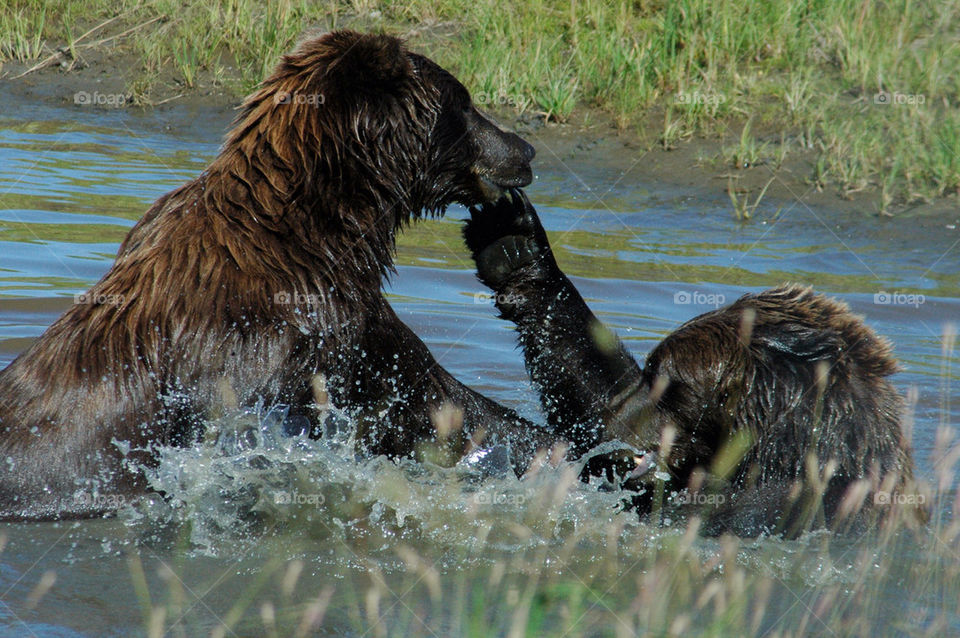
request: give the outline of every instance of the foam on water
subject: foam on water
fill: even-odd
[[[353,428],[344,428],[320,440],[285,434],[286,407],[258,407],[210,422],[205,443],[191,448],[163,448],[158,466],[146,470],[151,487],[167,496],[123,513],[132,525],[147,528],[162,523],[189,523],[190,541],[196,552],[215,554],[232,542],[258,539],[279,529],[312,537],[349,536],[356,533],[373,534],[386,543],[421,541],[477,548],[494,546],[506,551],[518,551],[562,538],[573,533],[606,541],[611,523],[628,528],[639,524],[636,515],[622,512],[622,494],[600,490],[577,479],[585,460],[547,463],[519,479],[509,468],[509,450],[502,447],[478,450],[450,468],[408,459],[360,456],[355,452]]]
[[[191,555],[222,559],[239,551],[282,552],[288,559],[297,555],[299,537],[312,561],[363,569],[374,563],[383,570],[403,569],[396,556],[410,546],[431,552],[444,572],[489,565],[507,557],[545,550],[548,556],[573,542],[578,550],[566,560],[589,562],[612,551],[630,563],[689,534],[685,521],[663,520],[660,526],[623,509],[624,492],[611,490],[607,484],[581,482],[578,477],[588,457],[624,448],[620,442],[607,442],[579,460],[545,464],[519,479],[509,468],[508,449],[478,450],[450,468],[413,460],[363,456],[355,452],[353,430],[347,426],[320,440],[286,434],[287,408],[258,406],[209,423],[206,443],[191,448],[164,448],[159,465],[147,471],[152,487],[165,495],[128,508],[119,514],[126,524],[142,535],[173,525],[188,537]],[[792,542],[776,538],[740,539],[735,561],[783,582],[798,578],[808,586],[843,585],[859,576],[850,566],[865,546],[818,530]],[[691,548],[707,564],[723,553],[723,540],[698,538]],[[819,551],[821,544],[832,538],[831,552]]]

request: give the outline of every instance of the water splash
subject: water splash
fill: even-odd
[[[519,479],[510,469],[510,450],[503,446],[477,450],[453,467],[441,467],[430,463],[357,455],[348,414],[335,413],[339,425],[320,440],[290,435],[290,414],[285,406],[260,406],[208,422],[205,443],[189,448],[163,448],[156,468],[143,468],[153,489],[165,495],[127,514],[132,526],[153,526],[173,523],[189,526],[189,541],[196,552],[215,555],[235,542],[254,541],[279,531],[315,538],[351,540],[362,536],[384,550],[400,542],[427,542],[478,550],[492,545],[508,552],[564,540],[572,533],[607,541],[611,522],[628,529],[639,524],[635,516],[620,514],[622,496],[579,481],[585,460],[547,464]]]

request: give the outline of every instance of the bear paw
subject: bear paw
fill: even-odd
[[[470,208],[471,217],[464,229],[464,237],[478,268],[478,275],[483,282],[495,290],[500,288],[511,280],[511,276],[520,271],[533,271],[527,266],[542,265],[548,270],[552,260],[552,255],[546,234],[534,209],[521,189],[511,189],[497,201]]]
[[[514,235],[510,235],[496,240],[480,252],[475,258],[479,278],[487,285],[495,290],[499,290],[511,280],[511,276],[526,267],[537,263],[541,254],[538,246],[527,237]]]

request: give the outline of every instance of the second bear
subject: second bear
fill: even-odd
[[[913,461],[901,427],[903,404],[888,377],[898,368],[888,345],[842,304],[794,284],[745,296],[729,306],[692,319],[663,340],[639,367],[619,340],[600,323],[556,263],[543,228],[525,195],[517,189],[497,202],[474,210],[464,233],[482,280],[494,290],[501,315],[516,323],[528,370],[539,390],[550,424],[582,454],[604,441],[618,440],[634,448],[626,458],[600,458],[622,472],[625,484],[641,491],[634,503],[650,508],[656,476],[664,482],[667,493],[679,492],[688,501],[710,503],[702,509],[707,534],[731,533],[748,536],[766,532],[794,534],[810,527],[833,524],[850,489],[857,487],[846,506],[864,513],[875,508],[871,496],[899,491],[912,476]]]

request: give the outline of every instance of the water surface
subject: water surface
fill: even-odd
[[[304,567],[294,592],[275,592],[300,611],[329,585],[334,589],[323,633],[331,635],[365,635],[372,573],[384,586],[378,608],[386,618],[437,626],[430,618],[434,576],[456,583],[455,604],[476,604],[471,591],[485,591],[493,609],[512,609],[510,587],[491,587],[500,564],[516,571],[535,568],[575,579],[603,556],[620,551],[624,567],[638,565],[643,549],[677,541],[683,529],[651,528],[616,512],[618,498],[572,480],[576,469],[567,463],[526,481],[375,459],[355,462],[346,442],[309,443],[271,439],[269,426],[280,417],[265,410],[235,418],[239,428],[265,428],[252,445],[171,452],[154,480],[175,497],[105,521],[2,525],[8,543],[0,558],[0,634],[41,636],[144,634],[143,598],[132,585],[141,566],[155,602],[180,611],[183,618],[166,622],[188,636],[215,629],[237,602],[258,596],[297,559]],[[528,189],[554,244],[558,259],[598,315],[616,329],[639,359],[678,324],[743,294],[788,281],[806,282],[849,303],[878,332],[892,340],[903,367],[894,384],[915,400],[913,438],[919,476],[931,478],[936,427],[958,421],[958,402],[948,402],[958,377],[944,356],[943,335],[960,317],[960,232],[938,219],[882,219],[811,209],[801,201],[766,201],[750,223],[733,221],[725,195],[718,192],[683,193],[641,181],[628,172],[637,158],[619,157],[583,164],[550,160],[555,139],[533,134],[541,158],[536,183]],[[100,111],[7,102],[0,118],[0,367],[5,366],[107,270],[125,233],[157,197],[198,174],[216,154],[230,115],[158,111]],[[466,210],[452,206],[445,218],[414,223],[402,238],[388,296],[401,317],[422,337],[441,364],[466,383],[535,420],[542,420],[511,331],[483,296],[459,233]],[[853,556],[864,550],[837,539],[827,566],[816,538],[793,542],[765,539],[745,546],[737,560],[756,572],[772,573],[779,583],[767,624],[774,627],[780,614],[796,613],[789,592],[852,578]],[[902,621],[906,610],[922,621],[952,603],[935,599],[900,603],[901,593],[892,585],[877,594],[892,622]],[[611,577],[602,600],[615,609],[635,575],[625,568]],[[34,607],[29,596],[46,571],[56,572],[56,582]],[[702,540],[697,550],[706,558],[720,551],[716,541]],[[276,501],[278,489],[301,497],[292,507]],[[435,571],[412,569],[413,555],[427,560]],[[490,632],[505,632],[509,619],[492,618]]]

